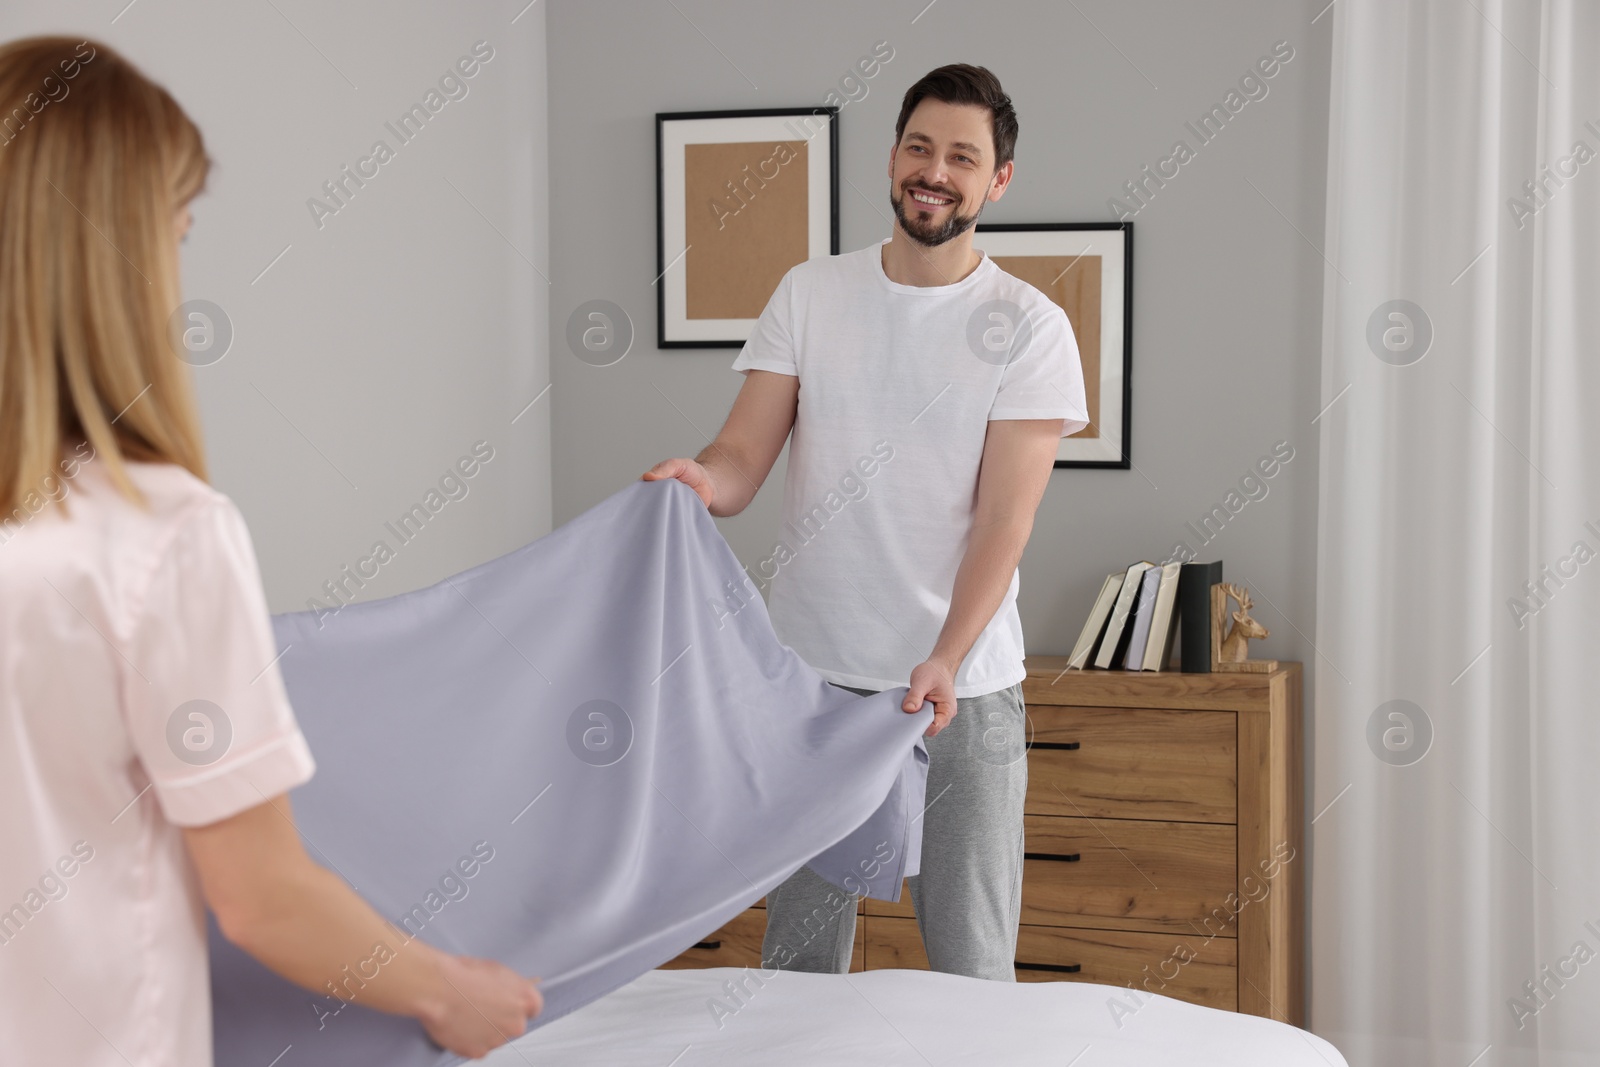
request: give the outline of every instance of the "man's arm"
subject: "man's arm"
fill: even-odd
[[[642,480],[677,478],[694,488],[714,516],[736,515],[748,505],[770,472],[794,424],[798,406],[799,380],[798,376],[753,369],[746,372],[745,381],[719,434],[695,459],[675,458],[661,461],[643,475]]]
[[[926,699],[936,702],[935,720],[927,736],[940,732],[955,713],[954,678],[967,653],[999,607],[1031,533],[1034,516],[1051,474],[1059,443],[1063,419],[993,420],[988,423],[978,482],[974,519],[968,544],[954,582],[950,610],[928,661],[914,670],[904,709],[915,712]]]

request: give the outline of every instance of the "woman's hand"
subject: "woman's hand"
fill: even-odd
[[[527,1021],[542,1012],[543,998],[535,984],[539,979],[526,979],[499,963],[490,960],[439,953],[438,972],[444,985],[444,996],[419,1016],[430,1038],[446,1050],[475,1060],[524,1033]]]
[[[384,920],[338,876],[310,859],[300,840],[287,793],[208,826],[184,828],[185,841],[205,898],[224,936],[278,975],[324,997],[333,996],[378,1010],[418,1018],[434,1041],[454,1053],[477,1058],[525,1032],[527,1020],[542,1011],[543,999],[534,982],[496,962],[447,954]],[[333,987],[353,966],[362,979],[357,989]]]

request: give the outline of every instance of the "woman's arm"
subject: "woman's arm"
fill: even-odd
[[[203,893],[224,935],[275,973],[307,989],[383,1011],[417,1017],[434,1041],[456,1054],[477,1058],[525,1032],[527,1020],[542,1010],[542,998],[535,983],[492,961],[450,955],[417,940],[385,921],[338,877],[313,861],[301,846],[287,795],[283,795],[214,824],[184,830],[188,851],[197,869]]]

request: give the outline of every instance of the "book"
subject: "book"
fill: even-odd
[[[1098,651],[1093,661],[1096,667],[1109,668],[1124,654],[1131,632],[1127,624],[1130,612],[1134,606],[1144,572],[1154,566],[1146,560],[1128,567],[1123,584],[1119,592]]]
[[[1212,586],[1223,581],[1223,565],[1221,560],[1205,563],[1183,563],[1181,572],[1178,594],[1181,628],[1181,670],[1187,673],[1209,673],[1211,669],[1211,622],[1210,591]]]
[[[1171,562],[1160,567],[1160,582],[1153,607],[1148,640],[1142,666],[1143,670],[1162,671],[1168,669],[1179,617],[1177,608],[1182,566],[1180,562]]]
[[[1161,582],[1163,568],[1153,566],[1144,572],[1137,601],[1131,615],[1132,631],[1125,659],[1124,669],[1134,671],[1143,669],[1146,647],[1150,634],[1157,591]]]
[[[1083,669],[1097,649],[1100,637],[1104,632],[1117,596],[1123,583],[1124,572],[1119,571],[1107,576],[1069,658],[1068,669]]]

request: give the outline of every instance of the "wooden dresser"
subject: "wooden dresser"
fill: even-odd
[[[1131,988],[1303,1025],[1304,867],[1300,663],[1283,663],[1271,674],[1090,671],[1063,672],[1065,656],[1032,656],[1023,689],[1031,728],[1025,813],[1025,868],[1015,976],[1024,981],[1076,980]],[[928,967],[907,890],[899,903],[859,901],[854,969]],[[666,966],[758,966],[766,913],[759,903]],[[1137,1010],[1138,994],[1128,992],[1111,1012]]]

